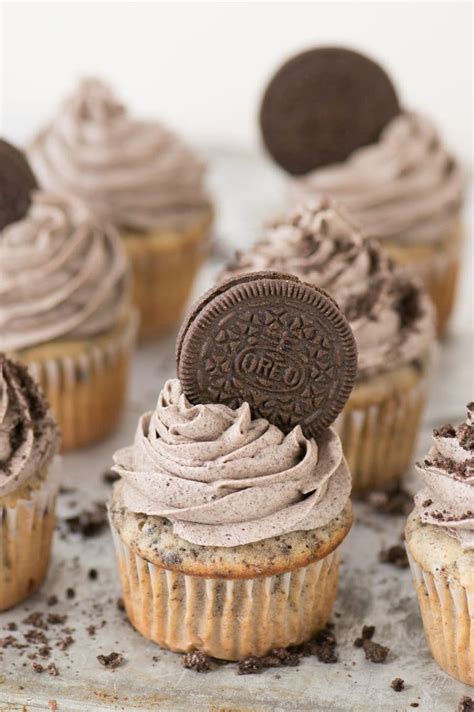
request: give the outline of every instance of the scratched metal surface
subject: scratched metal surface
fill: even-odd
[[[413,712],[453,712],[460,697],[471,690],[442,673],[432,661],[425,642],[409,572],[377,562],[380,549],[398,542],[404,523],[403,517],[388,517],[374,513],[368,505],[356,504],[356,523],[344,547],[339,593],[335,607],[340,663],[326,666],[313,658],[304,659],[299,667],[269,670],[260,675],[238,676],[233,664],[202,675],[183,669],[179,656],[162,651],[135,633],[115,603],[120,594],[111,539],[107,529],[97,537],[84,540],[77,535],[59,536],[65,527],[59,526],[49,578],[41,591],[17,609],[0,615],[0,638],[12,633],[21,642],[27,626],[20,624],[30,611],[65,613],[75,642],[64,652],[55,647],[61,635],[53,626],[47,631],[59,677],[35,673],[26,652],[5,648],[0,655],[0,711],[53,710],[47,702],[56,701],[59,711],[134,710],[169,712],[244,712],[305,712]],[[135,358],[128,405],[119,431],[101,445],[64,457],[64,485],[78,490],[60,495],[59,517],[69,516],[107,497],[111,489],[102,481],[102,473],[109,468],[112,451],[131,441],[139,414],[154,405],[161,383],[174,373],[174,336],[140,349]],[[212,180],[221,208],[217,232],[224,250],[253,240],[260,222],[277,204],[281,188],[280,178],[261,161],[221,154],[215,159]],[[469,294],[466,287],[453,336],[443,345],[419,447],[420,456],[426,450],[433,425],[462,418],[465,403],[473,397],[472,355],[473,336],[466,319],[472,305],[466,304]],[[352,645],[364,623],[376,625],[375,640],[392,648],[387,662],[379,666],[365,660],[362,651]],[[126,664],[112,672],[100,666],[95,656],[113,651],[124,653]],[[202,273],[197,292],[209,284],[220,263],[216,257]],[[392,678],[403,677],[407,688],[398,694],[389,687]],[[48,609],[46,599],[56,593],[59,603]],[[66,598],[66,588],[73,587],[77,593],[73,601]],[[98,579],[91,581],[87,574],[92,567],[99,571]],[[11,622],[18,623],[18,631],[10,633],[5,627]],[[90,624],[98,627],[92,638],[86,630]]]

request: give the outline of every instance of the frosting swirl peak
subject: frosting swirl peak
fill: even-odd
[[[238,254],[235,260],[220,277],[224,280],[236,274],[265,270],[293,273],[302,280],[324,289],[335,299],[350,323],[358,348],[358,378],[406,364],[425,355],[434,339],[433,311],[429,300],[418,283],[402,269],[395,266],[375,242],[363,238],[341,209],[325,199],[301,206],[269,227],[263,239],[245,254]]]
[[[56,116],[35,138],[29,150],[30,162],[41,184],[48,190],[82,200],[95,215],[122,228],[147,230],[163,225],[174,225],[209,204],[203,185],[204,167],[190,149],[173,133],[157,122],[139,120],[130,115],[108,85],[97,79],[85,78],[64,102]]]
[[[165,517],[171,521],[176,534],[195,544],[215,546],[235,546],[257,541],[292,531],[308,530],[323,526],[343,510],[350,493],[350,477],[338,437],[330,428],[318,441],[306,439],[298,426],[288,436],[264,419],[252,419],[247,403],[235,410],[221,404],[191,405],[184,394],[179,380],[170,380],[165,385],[159,397],[156,410],[141,417],[133,446],[118,451],[114,456],[115,470],[123,479],[123,500],[126,507],[134,512]]]
[[[129,281],[127,264],[120,240],[114,229],[88,217],[81,206],[44,193],[36,193],[29,211],[23,220],[7,226],[0,234],[0,350],[15,351],[59,338],[80,338],[105,332],[117,323],[129,303]]]
[[[30,478],[47,466],[59,449],[59,432],[55,421],[42,394],[24,366],[10,360],[0,353],[0,497],[6,496],[23,485]]]
[[[458,426],[446,425],[432,432],[434,443],[423,462],[417,465],[417,469],[423,480],[424,487],[415,497],[415,509],[422,522],[443,528],[450,535],[459,541],[463,549],[474,550],[474,402],[467,405],[468,412],[466,421]]]
[[[303,178],[292,180],[290,190],[293,198],[299,201],[322,196],[330,196],[346,207],[362,229],[364,236],[379,239],[428,242],[435,241],[454,226],[462,206],[464,181],[461,168],[445,148],[432,123],[426,118],[414,113],[405,113],[396,117],[387,125],[378,142],[355,151],[345,162],[318,169]]]

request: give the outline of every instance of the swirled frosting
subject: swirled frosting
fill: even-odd
[[[224,280],[238,273],[272,270],[294,274],[303,281],[325,289],[337,301],[351,325],[358,346],[358,379],[406,364],[426,354],[434,338],[434,319],[432,307],[422,288],[403,269],[396,267],[375,242],[363,238],[341,209],[325,199],[301,206],[284,218],[269,227],[264,238],[245,254],[238,254],[235,260],[218,279]]]
[[[318,169],[302,178],[291,180],[290,191],[292,197],[298,201],[329,195],[345,206],[362,229],[365,237],[381,239],[424,242],[436,241],[452,228],[459,216],[463,198],[463,176],[460,167],[443,145],[433,124],[425,118],[415,113],[405,113],[393,119],[385,129],[377,143],[362,148],[353,153],[345,162]]]
[[[0,232],[0,349],[9,352],[36,345],[59,338],[80,338],[102,333],[113,327],[121,317],[129,302],[129,281],[127,264],[120,240],[114,229],[86,216],[82,207],[57,197],[42,193],[36,193],[29,211],[23,220],[10,225]]]
[[[459,426],[446,425],[433,432],[433,445],[423,462],[417,464],[417,469],[423,480],[423,488],[415,497],[415,511],[423,523],[443,528],[448,534],[459,541],[463,549],[474,550],[474,402],[467,405],[468,411],[467,420]]]
[[[325,525],[341,512],[347,503],[351,486],[350,476],[343,456],[339,438],[333,430],[327,430],[318,441],[306,439],[298,426],[286,436],[277,428],[264,419],[252,419],[247,403],[235,410],[221,404],[191,405],[184,394],[179,380],[170,380],[164,386],[154,412],[145,414],[140,420],[133,446],[118,451],[114,456],[115,470],[123,479],[123,503],[130,511],[165,517],[171,521],[176,534],[193,544],[219,546],[236,546],[265,539],[288,532],[314,529]]]
[[[54,119],[34,139],[28,153],[32,167],[41,185],[51,191],[81,199],[95,215],[122,228],[146,230],[160,226],[179,224],[209,203],[203,185],[204,167],[189,148],[173,133],[158,122],[140,120],[132,117],[107,85],[96,79],[88,78],[81,81],[74,92],[63,103]]]
[[[25,367],[8,359],[0,352],[0,497],[4,497],[25,484],[31,478],[48,465],[58,451],[59,443],[59,434],[57,426],[44,398]]]

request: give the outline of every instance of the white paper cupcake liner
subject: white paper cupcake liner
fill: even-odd
[[[426,637],[433,657],[439,666],[452,677],[474,687],[474,590],[469,590],[458,583],[449,581],[442,572],[438,575],[433,575],[422,568],[408,551],[408,556],[420,607]]]
[[[352,475],[353,492],[371,489],[382,489],[401,479],[409,467],[415,448],[422,415],[427,395],[429,378],[424,375],[415,386],[400,393],[388,392],[386,397],[375,403],[358,408],[352,406],[350,400],[335,422],[334,427],[341,438],[344,453]]]
[[[152,640],[162,647],[178,652],[203,651],[214,657],[229,660],[238,660],[250,655],[263,655],[273,648],[300,643],[313,637],[326,623],[332,610],[337,588],[339,553],[337,549],[323,559],[296,570],[279,575],[249,579],[203,578],[161,568],[141,558],[126,545],[112,525],[126,611],[133,626],[144,636]]]
[[[60,357],[28,362],[28,367],[32,376],[41,386],[57,420],[62,434],[62,445],[64,450],[70,450],[90,444],[103,438],[115,427],[122,411],[127,389],[130,362],[136,338],[138,326],[138,314],[134,311],[120,330],[97,344],[85,342],[83,351],[72,356],[67,355]]]
[[[55,506],[59,483],[59,458],[56,458],[51,465],[47,477],[40,488],[31,492],[29,498],[17,499],[12,505],[0,502],[0,611],[8,609],[25,599],[37,589],[46,575],[49,563],[53,531],[55,524]]]

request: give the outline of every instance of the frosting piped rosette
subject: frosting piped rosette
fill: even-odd
[[[120,240],[114,228],[93,218],[80,204],[50,194],[38,192],[34,196],[30,209],[23,219],[6,227],[0,234],[0,349],[7,352],[19,350],[60,338],[78,339],[102,333],[113,327],[127,308],[129,301],[129,275],[126,260]]]
[[[443,236],[457,221],[462,205],[464,189],[463,170],[445,146],[435,127],[428,118],[413,112],[406,112],[393,118],[383,131],[377,142],[358,149],[343,162],[320,167],[302,178],[292,180],[290,190],[292,199],[300,202],[328,195],[345,206],[362,229],[365,237],[381,240],[432,242]]]
[[[4,497],[25,484],[28,480],[47,466],[59,448],[59,434],[57,425],[42,394],[24,366],[10,360],[0,352],[0,497]]]
[[[433,431],[433,445],[424,460],[417,464],[417,470],[423,479],[423,488],[415,497],[415,511],[423,523],[442,528],[448,534],[459,541],[463,549],[474,550],[474,401],[467,405],[468,411],[466,421],[456,427],[449,424]]]
[[[51,122],[40,131],[29,148],[29,158],[43,188],[82,200],[94,214],[120,228],[146,231],[162,225],[172,225],[208,205],[209,201],[203,185],[204,166],[187,145],[176,135],[160,123],[133,117],[107,84],[97,78],[84,78],[65,100]]]
[[[349,499],[351,481],[338,436],[332,429],[327,429],[318,439],[306,438],[298,425],[287,435],[263,418],[253,418],[246,402],[234,410],[221,403],[191,405],[183,391],[180,381],[176,379],[166,383],[159,397],[156,409],[140,419],[133,446],[118,451],[114,456],[115,470],[123,479],[122,500],[130,511],[165,517],[171,521],[176,534],[195,544],[214,546],[235,546],[257,541],[293,531],[304,531],[323,526],[340,514]]]
[[[223,281],[239,275],[262,270],[285,271],[328,292],[336,301],[351,326],[358,349],[358,379],[407,364],[427,353],[434,339],[434,317],[432,305],[420,284],[402,268],[396,266],[375,241],[365,239],[341,206],[325,198],[303,204],[269,225],[262,240],[247,252],[237,254],[236,258],[218,278]]]

